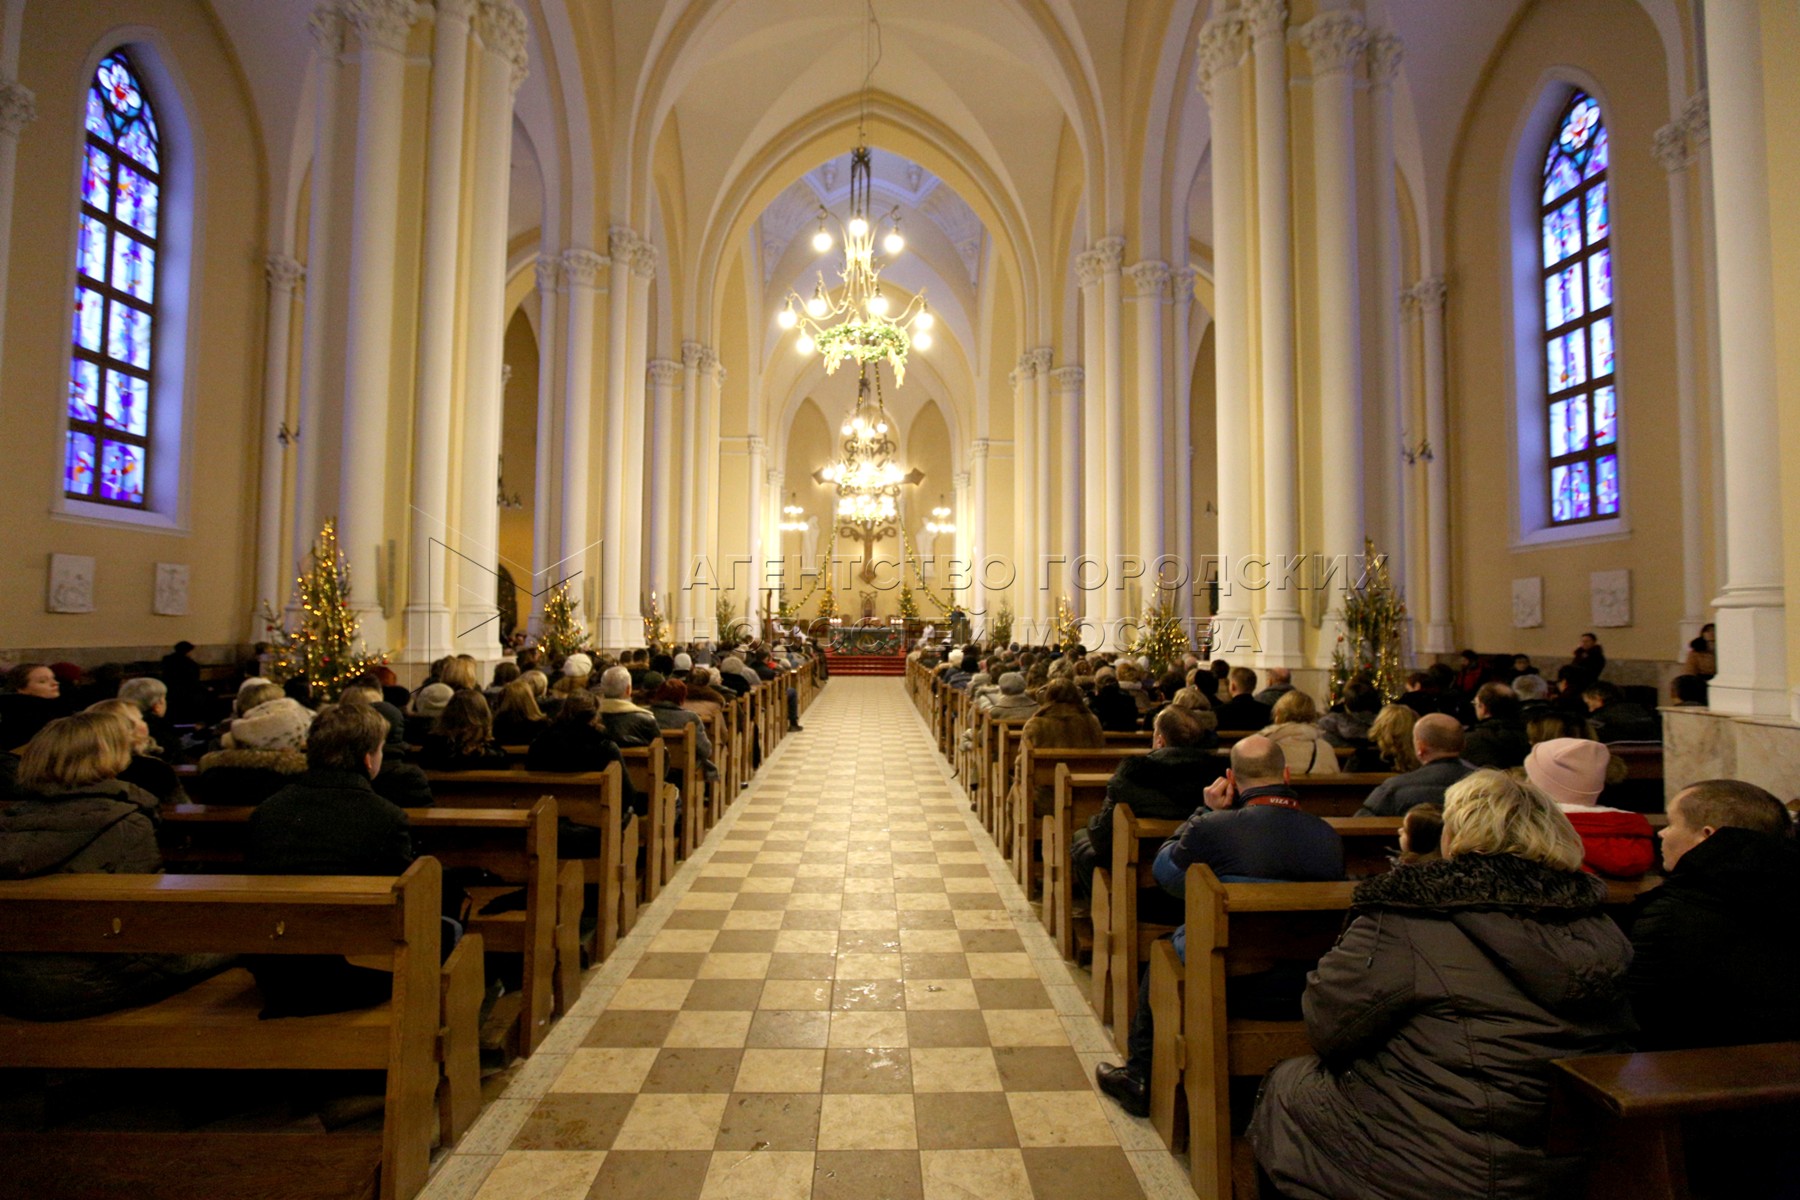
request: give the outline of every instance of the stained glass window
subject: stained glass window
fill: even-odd
[[[1608,136],[1598,101],[1577,90],[1566,103],[1545,155],[1539,213],[1542,243],[1543,331],[1550,519],[1553,526],[1617,516],[1620,510],[1620,478],[1618,454],[1618,400],[1615,377],[1617,350],[1612,309],[1615,293],[1610,252],[1611,211],[1608,181]]]
[[[162,194],[159,133],[149,97],[126,51],[120,49],[103,59],[89,88],[86,101],[74,308],[71,326],[72,352],[66,415],[68,426],[64,473],[66,496],[135,508],[145,507],[155,338],[159,211]]]

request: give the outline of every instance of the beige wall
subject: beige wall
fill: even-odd
[[[1632,571],[1632,626],[1598,631],[1614,658],[1668,658],[1675,652],[1682,599],[1674,309],[1671,300],[1671,239],[1666,174],[1649,152],[1654,131],[1670,119],[1661,41],[1639,6],[1629,0],[1560,0],[1536,5],[1524,13],[1477,90],[1454,159],[1447,227],[1449,296],[1446,328],[1451,467],[1452,601],[1458,641],[1487,653],[1514,650],[1543,655],[1563,654],[1590,625],[1589,572],[1624,568]],[[1558,64],[1576,63],[1597,81],[1612,148],[1610,167],[1625,499],[1631,533],[1618,539],[1509,550],[1508,500],[1518,486],[1513,435],[1512,284],[1508,242],[1513,138]],[[1544,626],[1515,631],[1511,617],[1511,579],[1529,575],[1544,579]],[[1541,159],[1536,141],[1521,152]]]
[[[191,0],[84,0],[80,3],[26,5],[19,79],[36,93],[39,117],[20,137],[4,348],[0,348],[0,436],[11,469],[0,475],[0,564],[1,652],[61,648],[168,644],[183,638],[206,646],[241,643],[251,631],[261,361],[265,300],[262,272],[266,172],[242,78],[203,5]],[[82,100],[88,81],[83,68],[103,47],[100,39],[121,28],[155,30],[152,46],[180,84],[178,96],[156,95],[167,140],[175,106],[182,106],[196,145],[169,145],[166,159],[196,162],[196,213],[184,435],[186,520],[182,529],[160,531],[53,517],[50,511],[59,496]],[[48,557],[53,551],[96,558],[95,612],[64,616],[45,612]],[[152,581],[157,562],[184,563],[191,568],[189,616],[152,616]]]
[[[523,590],[517,598],[521,623],[530,616],[532,583],[534,502],[536,479],[536,428],[539,373],[538,343],[525,312],[515,312],[505,334],[504,362],[512,371],[505,389],[502,422],[503,485],[506,492],[521,499],[523,507],[499,510],[499,561]]]

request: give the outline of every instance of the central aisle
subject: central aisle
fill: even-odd
[[[1186,1173],[1145,1123],[1127,1118],[1092,1088],[1093,1065],[1115,1058],[1087,1004],[943,765],[898,679],[834,679],[734,809],[602,969],[590,975],[582,998],[440,1169],[424,1196],[432,1200],[540,1198],[826,1200],[1189,1197]]]

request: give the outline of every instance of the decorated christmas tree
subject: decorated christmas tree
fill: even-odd
[[[1367,674],[1385,700],[1393,701],[1403,692],[1402,639],[1406,606],[1392,584],[1385,555],[1376,554],[1372,541],[1366,539],[1364,556],[1368,567],[1363,579],[1346,591],[1338,616],[1340,631],[1333,654],[1329,680],[1331,701],[1339,701],[1350,678]]]
[[[717,639],[722,644],[728,646],[737,644],[742,638],[745,632],[745,624],[736,618],[736,606],[728,590],[721,589],[715,601],[715,616]]]
[[[543,607],[542,630],[538,639],[538,645],[553,663],[581,650],[586,641],[586,632],[576,619],[574,600],[570,593],[568,583],[559,584],[547,595]]]
[[[662,611],[657,593],[651,592],[648,607],[641,613],[644,625],[645,645],[656,651],[666,650],[673,642],[672,629]]]
[[[1137,634],[1130,646],[1130,652],[1147,660],[1153,673],[1159,675],[1180,664],[1182,657],[1192,650],[1191,642],[1181,620],[1165,600],[1160,599],[1155,603],[1146,605]]]
[[[1065,594],[1059,597],[1055,625],[1055,633],[1063,654],[1072,657],[1081,643],[1081,620],[1074,614],[1069,597]]]
[[[1003,599],[988,626],[987,642],[990,647],[1004,647],[1010,643],[1015,620],[1015,615],[1009,600]]]
[[[266,675],[280,685],[298,676],[305,680],[312,700],[335,701],[345,685],[374,665],[385,662],[385,655],[363,650],[358,620],[350,606],[351,584],[348,563],[339,548],[334,520],[328,520],[310,551],[310,567],[296,579],[297,621],[290,631],[265,600],[262,613],[274,654]]]
[[[902,585],[899,595],[899,615],[906,620],[916,620],[920,614],[919,606],[910,586]]]

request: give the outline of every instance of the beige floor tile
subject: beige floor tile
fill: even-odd
[[[782,953],[836,953],[838,949],[838,932],[834,930],[784,930],[779,931],[773,950]]]
[[[733,909],[724,916],[723,930],[778,930],[782,928],[784,912],[777,910],[747,910]]]
[[[1037,972],[1028,955],[1021,952],[1007,953],[971,953],[966,954],[971,977],[977,979],[1019,978],[1026,979],[1037,979]]]
[[[880,1048],[907,1047],[906,1013],[902,1012],[884,1012],[838,1011],[830,1014],[828,1045],[833,1047]]]
[[[919,930],[903,928],[900,937],[902,951],[909,953],[950,953],[961,954],[966,952],[959,933],[953,930]]]
[[[704,953],[711,950],[717,937],[716,931],[671,929],[665,929],[651,939],[648,949],[658,952],[697,952]]]
[[[771,956],[767,953],[710,953],[700,967],[698,979],[762,979],[767,977]]]
[[[818,1092],[823,1085],[825,1051],[821,1049],[798,1049],[752,1048],[745,1051],[734,1087],[734,1092]]]
[[[838,957],[837,978],[841,980],[888,980],[899,981],[902,977],[901,955],[888,954],[841,953]]]
[[[647,1094],[638,1096],[614,1143],[615,1150],[712,1150],[728,1099],[727,1095]]]
[[[1010,1092],[1006,1094],[1023,1147],[1117,1146],[1117,1139],[1100,1106],[1104,1102],[1092,1091],[1059,1091],[1055,1092]]]
[[[857,1094],[826,1094],[823,1099],[819,1135],[819,1150],[889,1149],[914,1149],[917,1145],[912,1096],[906,1095]]]
[[[1016,1149],[924,1151],[921,1155],[924,1200],[1033,1200],[1033,1192],[1021,1152]]]
[[[977,1009],[979,1005],[973,981],[966,979],[935,979],[909,978],[904,981],[905,1006],[910,1011]]]
[[[822,1048],[827,1045],[834,1015],[827,1011],[808,1011],[761,1009],[754,1014],[746,1044],[750,1048]],[[853,1015],[840,1013],[835,1016]]]
[[[476,1200],[584,1200],[606,1156],[604,1151],[509,1151],[501,1157],[476,1195]]]
[[[739,1048],[744,1047],[753,1016],[751,1011],[722,1011],[684,1010],[677,1015],[664,1043],[668,1047],[703,1048]]]
[[[999,1092],[1002,1088],[992,1049],[984,1047],[951,1047],[947,1048],[912,1048],[911,1053],[914,1092]]]
[[[678,980],[631,978],[620,984],[608,1009],[643,1010],[678,1010],[682,1007],[694,981],[685,979]]]
[[[802,1011],[822,1011],[830,1008],[833,986],[831,980],[771,979],[763,983],[757,1008]]]
[[[699,1200],[809,1200],[812,1194],[814,1169],[814,1153],[799,1151],[758,1151],[724,1150],[713,1154]]]
[[[569,1063],[551,1086],[551,1092],[582,1092],[605,1093],[634,1092],[639,1089],[659,1052],[652,1048],[593,1048],[576,1050],[570,1057]]]

